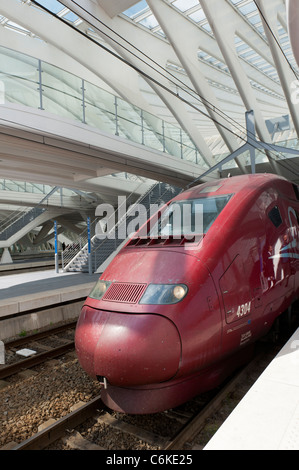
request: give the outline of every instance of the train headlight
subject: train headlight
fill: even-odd
[[[111,284],[111,282],[102,280],[98,280],[97,282],[88,296],[95,299],[100,300],[103,296]]]
[[[173,292],[174,297],[179,301],[179,300],[183,299],[183,298],[186,294],[186,286],[178,285],[174,287]]]
[[[171,284],[150,284],[147,288],[139,303],[142,304],[174,304],[182,300],[186,296],[188,289],[186,285],[182,284],[177,285]]]

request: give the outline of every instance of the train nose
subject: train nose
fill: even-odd
[[[102,311],[84,305],[79,319],[75,337],[76,349],[79,361],[84,370],[92,377],[105,377],[109,384],[116,386],[135,386],[166,381],[174,377],[178,370],[181,356],[181,341],[175,325],[165,317],[153,314],[130,314]]]

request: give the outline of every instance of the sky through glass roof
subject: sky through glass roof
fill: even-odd
[[[123,12],[123,16],[148,29],[156,35],[166,37],[157,20],[151,11],[146,0],[142,0]],[[209,24],[198,0],[167,0],[171,5],[178,10],[186,17],[210,34],[213,35],[211,28]],[[236,45],[236,52],[242,60],[254,66],[260,71],[271,79],[278,80],[277,72],[271,65],[260,59],[259,54],[248,46],[242,39],[238,38]],[[265,39],[266,38],[260,15],[253,0],[227,0],[232,4],[239,14],[245,17],[255,31]],[[43,6],[47,8],[62,18],[71,22],[75,25],[79,25],[82,21],[77,15],[72,12],[57,0],[36,0]],[[278,29],[279,36],[278,38],[287,58],[293,67],[297,68],[292,52],[288,35],[280,23]],[[0,17],[0,23],[17,32],[24,34],[30,34],[30,31],[26,30],[11,22],[7,18]],[[210,59],[209,63],[214,63]]]
[[[266,50],[260,51],[255,50],[253,41],[246,43],[236,32],[235,39],[235,50],[242,66],[246,67],[246,73],[250,72],[250,84],[259,94],[258,98],[262,101],[265,95],[266,104],[269,97],[273,96],[280,101],[285,101],[285,97],[281,87],[279,78],[269,47],[260,14],[253,0],[223,0],[223,2],[231,4],[237,14],[244,18],[252,29],[252,33],[259,36],[264,42]],[[229,69],[221,54],[206,53],[204,41],[198,49],[197,54],[198,60],[205,66],[203,70],[209,84],[213,87],[218,99],[226,103],[234,103],[235,96],[239,94]],[[165,34],[156,18],[145,0],[141,0],[120,14],[122,18],[150,31],[154,35],[167,41]],[[199,0],[165,0],[180,14],[207,34],[207,41],[214,37],[213,32],[202,8]],[[94,39],[102,43],[106,40],[96,32],[96,28],[92,28],[58,0],[36,0],[40,5],[45,7],[61,18],[72,23],[76,27],[85,32]],[[297,69],[290,44],[288,34],[280,23],[277,24],[278,40],[289,62]],[[4,17],[0,17],[0,25],[19,33],[36,37],[32,32]],[[178,59],[174,60],[168,60],[165,67],[184,75],[188,75]],[[34,8],[39,8],[33,3],[27,2]],[[150,103],[149,92],[146,91]],[[24,4],[22,0],[17,1]]]

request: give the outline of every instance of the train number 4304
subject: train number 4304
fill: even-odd
[[[242,317],[250,313],[251,307],[251,301],[250,301],[246,303],[238,306],[237,313],[236,312],[237,317]]]

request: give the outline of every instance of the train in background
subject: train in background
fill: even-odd
[[[157,214],[129,240],[105,270],[86,300],[79,318],[75,335],[76,350],[81,367],[91,376],[103,384],[101,395],[105,404],[113,410],[135,414],[155,413],[177,406],[198,394],[216,387],[235,370],[251,359],[256,341],[268,333],[277,318],[298,298],[299,284],[299,196],[298,187],[280,176],[268,174],[234,176],[199,185],[181,193],[166,205],[165,210]],[[199,207],[202,209],[202,228],[200,232],[190,230],[177,237],[172,208],[189,206],[193,220]]]

